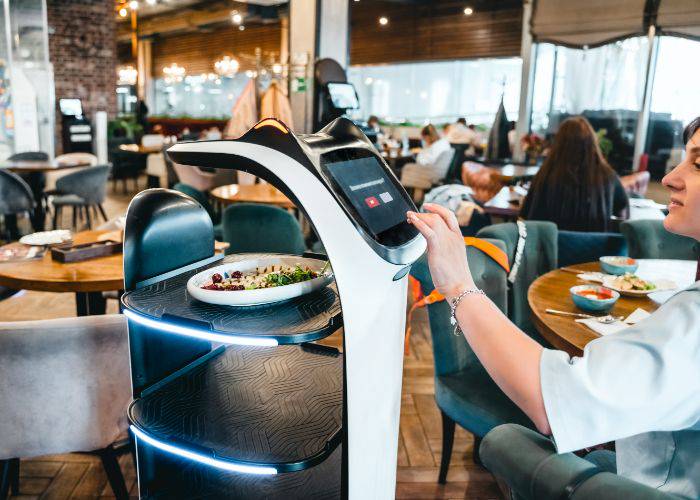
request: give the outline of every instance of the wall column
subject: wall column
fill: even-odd
[[[137,69],[138,73],[137,90],[137,97],[145,102],[149,109],[153,109],[152,107],[154,96],[152,62],[152,40],[147,38],[138,40]]]
[[[342,66],[347,68],[349,49],[349,0],[296,0],[290,2],[289,43],[290,64],[289,68],[290,90],[290,100],[296,133],[311,133],[314,89],[313,74],[315,61],[320,58],[329,57],[336,59]]]
[[[521,49],[522,68],[518,119],[516,127],[516,138],[513,159],[517,161],[524,161],[524,153],[521,147],[520,138],[529,133],[531,125],[532,103],[533,98],[535,74],[537,54],[537,46],[533,42],[530,30],[530,22],[532,10],[532,0],[524,0],[523,7]]]

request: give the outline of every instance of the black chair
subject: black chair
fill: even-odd
[[[32,228],[36,231],[42,231],[44,228],[45,216],[45,212],[42,195],[46,184],[46,175],[42,172],[30,172],[18,174],[30,187],[34,197],[38,201],[31,215]],[[29,152],[23,152],[14,154],[8,157],[8,161],[28,161],[45,162],[49,161],[49,154],[39,151],[31,151]]]
[[[621,234],[613,233],[592,233],[560,230],[558,233],[558,266],[564,267],[587,262],[597,261],[602,256],[628,256],[627,242]]]
[[[466,150],[470,147],[470,144],[451,143],[451,145],[454,150],[454,155],[451,163],[448,169],[444,182],[446,184],[461,183],[461,166],[466,159],[465,154]]]
[[[138,191],[138,178],[141,172],[145,171],[147,164],[147,155],[137,152],[118,149],[111,152],[112,162],[112,178],[114,191],[116,191],[117,181],[122,180],[123,194],[127,194],[127,179],[133,179],[134,190]]]
[[[49,156],[47,153],[39,151],[33,151],[31,152],[27,152],[17,153],[12,155],[8,157],[8,161],[49,161]]]
[[[98,165],[100,166],[87,167],[57,179],[55,194],[51,199],[54,209],[54,216],[53,225],[55,230],[61,217],[63,207],[70,206],[73,211],[73,228],[77,227],[77,215],[82,211],[84,212],[88,229],[91,229],[91,220],[90,209],[94,212],[97,221],[97,210],[106,222],[107,216],[102,205],[106,196],[106,187],[110,169],[110,165]]]
[[[11,240],[19,238],[19,233],[16,220],[17,215],[24,214],[30,215],[34,209],[35,205],[35,198],[29,185],[18,175],[8,171],[0,169],[0,215],[4,215],[5,225],[3,229],[3,236]]]

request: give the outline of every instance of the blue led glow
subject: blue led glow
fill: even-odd
[[[248,336],[217,334],[205,331],[194,328],[156,320],[142,316],[125,308],[124,315],[130,319],[145,326],[176,334],[183,335],[209,341],[217,342],[225,344],[229,344],[259,346],[278,346],[277,339]]]
[[[215,459],[208,456],[203,455],[160,441],[149,436],[131,424],[130,429],[138,439],[143,441],[156,448],[168,453],[206,465],[220,469],[235,472],[259,475],[273,475],[277,474],[277,469],[273,467],[248,465]]]

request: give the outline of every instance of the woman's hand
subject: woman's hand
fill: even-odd
[[[427,240],[428,254],[428,261],[434,285],[438,291],[448,299],[454,298],[466,289],[475,287],[467,262],[465,244],[456,217],[451,211],[437,204],[426,203],[423,207],[430,213],[407,212],[407,221],[416,227]]]

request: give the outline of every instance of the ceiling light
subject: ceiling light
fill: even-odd
[[[129,6],[132,10],[136,10],[139,8],[139,4],[137,0],[131,0],[133,1],[129,2]]]
[[[126,17],[128,13],[127,9],[123,7],[119,10],[119,15],[122,17]]]
[[[472,7],[465,7],[463,12],[465,13],[463,14],[469,16],[473,14],[473,12],[474,12]]]
[[[221,76],[231,78],[238,72],[240,64],[238,60],[234,58],[228,56],[224,56],[221,60],[216,61],[214,65],[216,73]]]
[[[146,0],[147,4],[152,5],[156,5],[157,1],[158,0]]]
[[[243,16],[237,11],[235,10],[231,12],[231,20],[234,24],[238,25],[242,23],[243,19]]]
[[[272,67],[272,71],[273,73],[278,75],[281,74],[283,69],[281,64],[277,63],[274,63]]]
[[[244,25],[240,25],[239,28],[240,31],[244,31],[245,30],[245,26]]]
[[[380,25],[384,26],[388,24],[389,21],[387,17],[383,16],[381,17],[380,17],[378,21]]]
[[[136,85],[138,76],[138,71],[132,65],[126,65],[118,68],[118,85]]]

